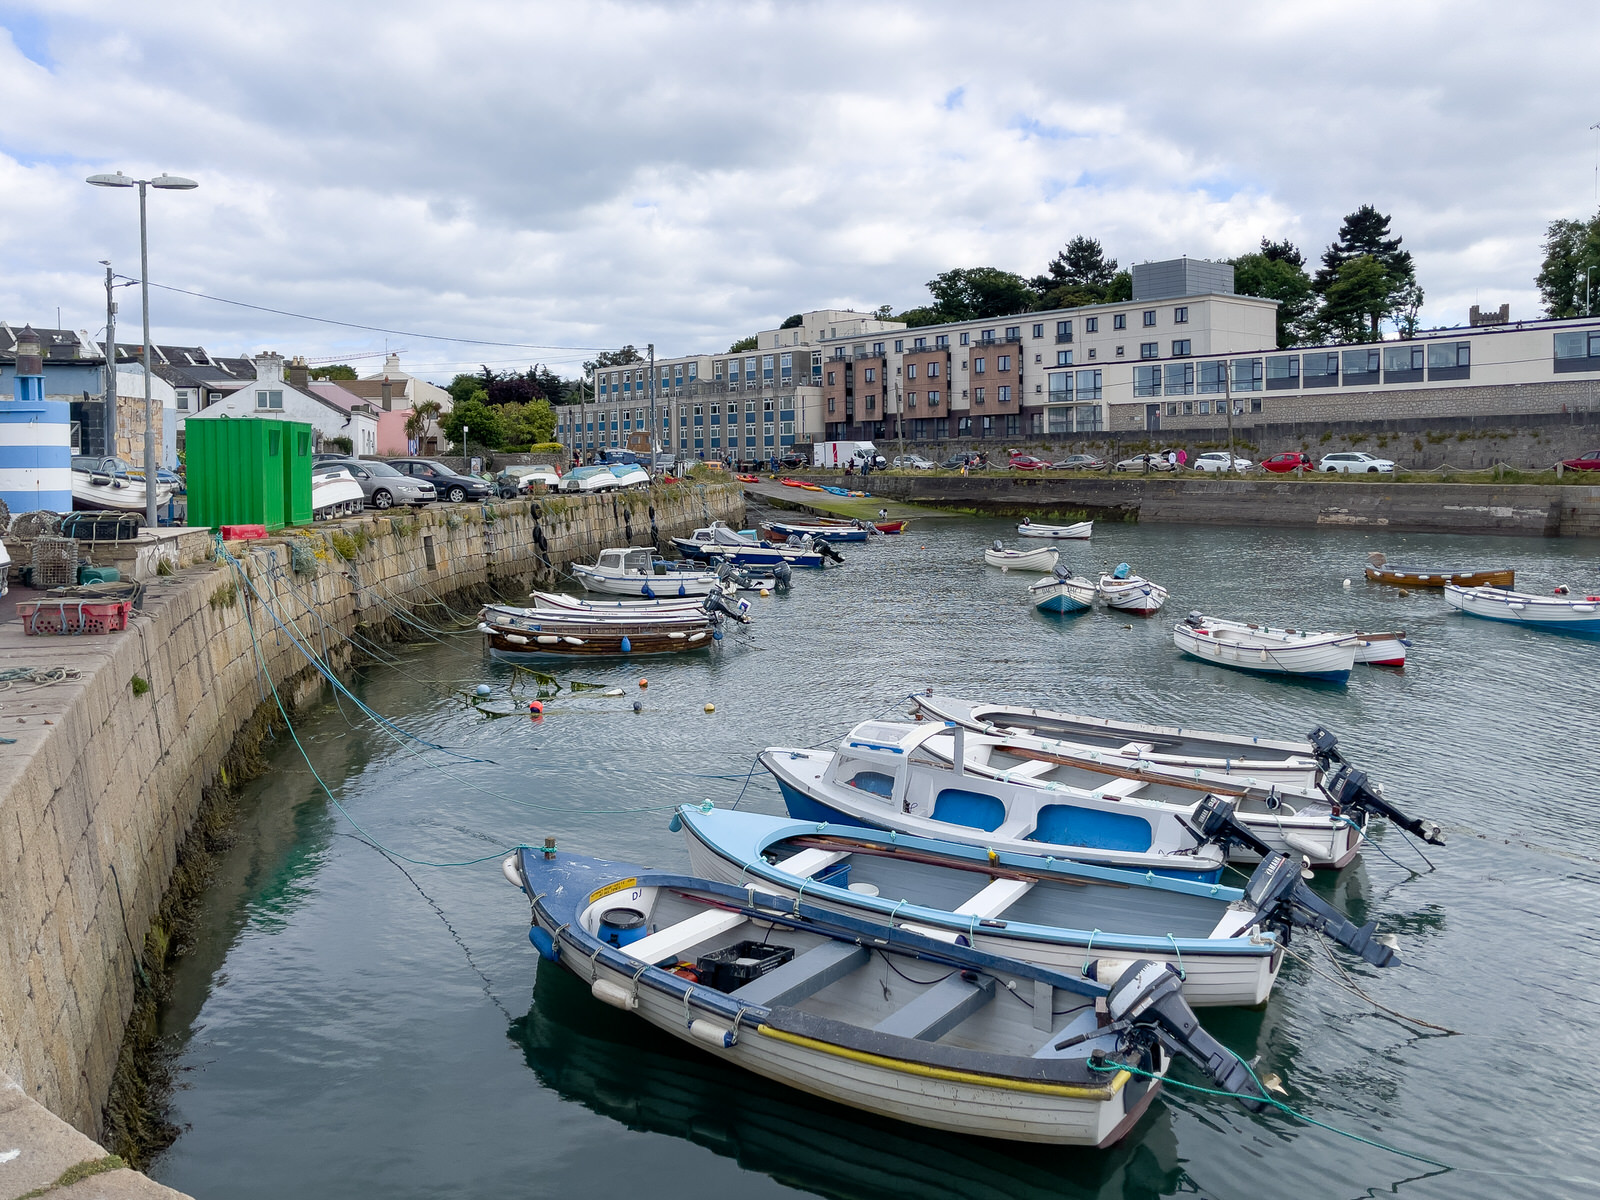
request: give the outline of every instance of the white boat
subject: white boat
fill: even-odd
[[[1147,616],[1156,612],[1164,605],[1169,593],[1165,588],[1131,572],[1128,563],[1119,564],[1113,573],[1101,576],[1098,585],[1100,594],[1109,606],[1120,610]]]
[[[1469,615],[1583,636],[1600,636],[1600,595],[1571,595],[1563,589],[1552,596],[1542,596],[1489,586],[1466,588],[1451,584],[1445,587],[1445,598],[1451,606]]]
[[[1225,856],[1215,843],[1203,840],[1171,810],[1121,801],[1115,785],[1092,791],[1059,785],[1048,788],[1022,786],[1029,771],[1050,769],[1043,761],[1014,771],[1006,780],[965,771],[964,730],[875,720],[860,723],[832,751],[779,747],[764,749],[757,759],[777,779],[789,814],[799,819],[838,821],[1023,853],[1049,853],[1103,866],[1217,882]],[[940,737],[953,740],[955,748],[940,757],[923,744]]]
[[[534,608],[541,611],[602,614],[632,615],[647,619],[656,614],[667,614],[704,611],[704,600],[703,596],[670,597],[652,600],[593,600],[554,592],[536,591],[529,595],[535,601]]]
[[[1356,632],[1345,634],[1304,631],[1253,624],[1208,616],[1204,618],[1206,626],[1214,631],[1219,629],[1230,628],[1246,635],[1257,633],[1289,637],[1297,641],[1318,637],[1348,637],[1356,639],[1354,663],[1400,667],[1404,666],[1409,643],[1403,630],[1373,633]]]
[[[365,509],[365,496],[361,485],[343,464],[324,464],[312,468],[312,500],[313,520],[319,520],[358,514]]]
[[[1292,857],[1274,856],[1258,867],[1243,889],[1117,871],[1033,855],[989,855],[984,849],[837,824],[825,827],[784,817],[682,805],[672,825],[684,831],[692,871],[697,876],[739,886],[750,882],[781,895],[802,898],[832,912],[846,912],[951,943],[959,939],[990,953],[1067,971],[1090,969],[1101,982],[1108,982],[1137,957],[1166,962],[1184,971],[1185,996],[1193,1006],[1258,1005],[1268,998],[1284,955],[1279,935],[1302,923],[1336,932],[1342,942],[1379,966],[1393,962],[1394,950],[1313,897],[1307,910],[1295,906],[1308,895]]]
[[[605,466],[595,465],[574,468],[561,476],[558,482],[558,491],[565,493],[584,493],[613,490],[620,486],[618,477]]]
[[[1259,1108],[1263,1096],[1245,1063],[1205,1033],[1182,996],[1179,974],[1164,963],[1138,959],[1109,987],[1074,971],[1050,970],[758,890],[558,852],[523,846],[502,864],[504,876],[528,898],[534,920],[527,936],[546,963],[570,972],[602,1003],[636,1016],[718,1060],[810,1094],[921,1127],[969,1136],[1069,1145],[1106,1146],[1129,1133],[1157,1090],[1173,1053],[1195,1060],[1207,1081]]]
[[[128,464],[114,457],[95,458],[79,456],[72,459],[71,488],[74,506],[85,511],[115,510],[145,513],[148,507],[143,477],[132,475]],[[158,507],[166,505],[175,493],[176,485],[157,482],[156,501]]]
[[[1072,539],[1083,540],[1092,538],[1093,521],[1084,521],[1062,526],[1034,523],[1027,517],[1017,527],[1018,536],[1029,538],[1058,539]]]
[[[657,572],[654,554],[650,548],[604,548],[593,565],[577,563],[570,564],[571,575],[589,591],[646,598],[700,596],[709,595],[718,585],[717,571],[711,570]]]
[[[984,559],[987,565],[1000,568],[1004,571],[1015,569],[1038,571],[1051,571],[1059,560],[1059,552],[1049,547],[1040,547],[1023,550],[1008,549],[997,539],[991,547],[984,550]]]
[[[617,481],[616,487],[648,486],[650,482],[649,473],[641,465],[630,463],[616,463],[607,465],[607,469],[613,474]]]
[[[1099,594],[1097,585],[1093,580],[1071,575],[1064,567],[1057,565],[1052,575],[1041,579],[1029,587],[1030,602],[1041,612],[1060,613],[1075,613],[1090,610]]]
[[[1354,634],[1318,633],[1253,628],[1240,622],[1214,622],[1198,612],[1192,612],[1173,629],[1176,648],[1193,657],[1243,671],[1288,676],[1343,685],[1348,682],[1359,640]]]

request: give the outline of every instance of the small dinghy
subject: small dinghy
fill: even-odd
[[[688,558],[711,563],[729,562],[737,566],[774,568],[780,564],[787,564],[792,567],[822,568],[825,557],[837,562],[843,561],[837,552],[825,543],[817,543],[810,539],[800,539],[800,545],[775,546],[741,534],[714,520],[710,526],[695,530],[689,538],[673,537],[673,544]]]
[[[632,600],[595,600],[553,592],[535,591],[529,595],[535,603],[530,611],[549,612],[553,617],[563,614],[582,614],[599,618],[621,617],[636,620],[687,614],[696,615],[704,613],[704,597],[696,596]]]
[[[1144,616],[1152,615],[1163,606],[1169,594],[1167,589],[1131,572],[1129,564],[1123,562],[1112,573],[1101,576],[1098,585],[1100,594],[1111,608]]]
[[[874,523],[878,531],[883,534],[894,535],[903,534],[909,523],[909,519],[889,521],[879,521]]]
[[[685,563],[673,563],[655,557],[649,548],[608,548],[601,551],[594,565],[574,563],[569,566],[575,579],[588,591],[650,599],[666,597],[692,597],[708,595],[719,587],[721,581],[718,571]],[[739,587],[749,590],[771,589],[778,584],[775,567],[763,572],[735,572],[731,577]]]
[[[1093,580],[1071,575],[1067,568],[1058,564],[1053,568],[1053,574],[1029,586],[1030,600],[1038,611],[1058,614],[1079,613],[1090,610],[1099,593],[1097,584]]]
[[[951,943],[960,939],[980,950],[1069,972],[1091,968],[1101,982],[1110,982],[1136,958],[1165,962],[1184,972],[1185,997],[1194,1006],[1259,1005],[1270,995],[1292,927],[1327,933],[1379,967],[1394,962],[1394,950],[1375,936],[1375,923],[1359,928],[1324,902],[1300,879],[1294,857],[1276,854],[1263,861],[1242,890],[1111,870],[1032,855],[989,854],[985,849],[849,826],[824,825],[774,816],[683,805],[671,825],[684,831],[694,874],[733,885],[749,884]]]
[[[558,852],[550,838],[543,850],[525,846],[501,864],[507,879],[527,896],[533,912],[529,939],[544,960],[576,975],[598,1001],[638,1017],[720,1060],[813,1095],[926,1128],[999,1139],[1103,1147],[1125,1137],[1151,1101],[1174,1054],[1190,1058],[1212,1084],[1259,1108],[1264,1099],[1249,1067],[1206,1033],[1183,997],[1179,974],[1166,964],[1137,958],[1109,986],[1075,971],[1055,971],[771,893],[752,882],[743,887]]]
[[[997,567],[1003,570],[1018,569],[1037,571],[1051,571],[1059,560],[1059,552],[1049,547],[1039,547],[1020,550],[1005,548],[1001,541],[996,540],[991,547],[984,551],[984,559],[987,565]]]
[[[1232,621],[1218,621],[1193,611],[1173,629],[1176,648],[1193,657],[1239,670],[1342,685],[1346,684],[1355,661],[1358,639],[1354,634],[1319,633],[1263,628]]]
[[[1024,518],[1017,528],[1018,535],[1027,538],[1084,540],[1092,537],[1093,521],[1084,521],[1062,526],[1034,523],[1028,518]]]
[[[802,538],[809,536],[818,541],[861,543],[868,541],[869,531],[866,526],[853,523],[832,523],[769,521],[759,525],[758,530],[762,537],[780,544],[787,542],[791,538]]]
[[[1231,629],[1246,635],[1260,633],[1275,637],[1282,636],[1298,641],[1306,638],[1325,637],[1348,637],[1356,639],[1354,663],[1362,664],[1401,667],[1405,665],[1409,643],[1403,630],[1373,633],[1356,632],[1345,634],[1310,632],[1253,624],[1213,617],[1204,617],[1207,627],[1213,630]]]
[[[1562,586],[1552,596],[1541,596],[1495,587],[1466,588],[1450,584],[1445,587],[1445,598],[1450,605],[1466,614],[1492,620],[1521,624],[1551,631],[1583,636],[1600,637],[1600,595],[1575,595]]]
[[[312,508],[314,521],[358,514],[365,508],[365,496],[360,484],[344,464],[326,464],[312,468]]]
[[[95,458],[75,455],[72,459],[70,488],[75,509],[86,511],[100,511],[109,510],[144,513],[147,508],[145,483],[142,474],[134,474],[127,463],[115,457]],[[175,493],[176,485],[160,482],[158,477],[156,500],[158,507],[165,506]]]
[[[1094,790],[1059,785],[1049,788],[1026,786],[1029,773],[1051,769],[1048,763],[1033,763],[999,779],[965,770],[964,729],[953,730],[954,750],[941,756],[923,744],[951,732],[938,725],[914,725],[872,719],[856,726],[833,751],[779,747],[762,750],[757,759],[775,777],[791,817],[840,822],[1026,853],[1044,852],[1102,866],[1215,882],[1220,878],[1225,853],[1214,841],[1194,830],[1183,814],[1170,808],[1124,802],[1115,784]],[[1122,781],[1123,789],[1136,791],[1137,781]]]
[[[1482,569],[1445,567],[1389,566],[1383,553],[1375,552],[1368,555],[1369,563],[1364,576],[1371,582],[1416,589],[1442,589],[1448,584],[1464,587],[1495,586],[1508,589],[1514,586],[1515,571],[1511,568],[1496,568]]]
[[[749,624],[748,601],[733,603],[717,592],[705,597],[700,610],[682,609],[660,613],[600,612],[487,605],[480,611],[478,629],[485,637],[493,658],[515,661],[530,657],[577,657],[634,656],[675,653],[708,648],[723,639],[722,627],[728,618],[740,624]]]

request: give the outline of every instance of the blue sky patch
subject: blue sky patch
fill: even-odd
[[[963,107],[965,91],[965,85],[961,85],[948,92],[942,101],[942,107],[949,112]]]
[[[49,28],[43,18],[35,13],[13,9],[9,5],[0,4],[0,27],[5,29],[18,49],[25,57],[48,70],[53,69],[54,62],[48,51]]]

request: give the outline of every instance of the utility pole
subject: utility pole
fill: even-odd
[[[105,415],[103,424],[105,443],[104,456],[116,457],[117,413],[116,370],[116,331],[115,327],[116,305],[113,298],[114,279],[112,267],[108,261],[102,260],[106,268],[105,278],[107,314],[106,344]]]
[[[653,343],[647,345],[649,360],[649,427],[647,444],[650,456],[649,463],[649,471],[653,476],[656,466],[657,417],[656,402],[656,378],[654,348]]]
[[[905,433],[904,428],[905,420],[902,385],[897,382],[895,386],[895,395],[897,415],[897,427],[899,454],[902,458],[905,453]]]
[[[1229,456],[1228,469],[1231,473],[1236,473],[1236,468],[1234,456],[1234,438],[1232,417],[1231,386],[1231,373],[1229,360],[1224,358],[1221,362],[1224,379],[1225,397],[1228,437],[1228,452]]]

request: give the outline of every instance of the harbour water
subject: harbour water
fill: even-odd
[[[347,699],[321,705],[270,751],[271,771],[247,789],[240,824],[162,1018],[178,1067],[173,1117],[184,1130],[151,1174],[200,1198],[691,1195],[874,1197],[1418,1196],[1592,1195],[1600,1164],[1592,1117],[1600,1101],[1600,987],[1594,967],[1600,879],[1600,739],[1592,696],[1595,644],[1466,618],[1436,595],[1367,586],[1360,572],[1370,549],[1399,562],[1513,564],[1525,590],[1600,590],[1592,543],[1311,531],[1099,525],[1092,543],[1060,543],[1063,563],[1087,575],[1122,561],[1172,589],[1168,609],[1150,621],[1113,614],[1044,618],[1024,601],[1032,578],[983,567],[980,550],[1011,524],[936,516],[869,547],[846,548],[843,569],[798,573],[793,594],[753,600],[757,623],[711,655],[553,668],[557,678],[623,688],[621,698],[563,688],[539,718],[482,716],[466,697],[486,681],[503,709],[534,696],[534,680],[488,662],[475,634],[413,643],[351,684],[368,705],[443,753],[365,721]],[[685,800],[781,811],[776,791],[751,761],[765,745],[820,743],[926,688],[1197,727],[1299,736],[1322,722],[1403,808],[1441,822],[1450,842],[1425,861],[1393,830],[1383,828],[1358,864],[1316,886],[1354,917],[1398,934],[1404,965],[1380,972],[1341,956],[1348,979],[1306,938],[1262,1011],[1206,1010],[1206,1025],[1236,1051],[1282,1077],[1290,1106],[1318,1121],[1448,1166],[1442,1169],[1274,1112],[1250,1116],[1229,1101],[1170,1087],[1123,1144],[1105,1153],[992,1143],[921,1131],[811,1099],[752,1078],[598,1003],[527,944],[527,902],[500,877],[498,849],[553,834],[564,848],[665,866],[687,863],[667,810]],[[1415,643],[1405,672],[1360,667],[1345,690],[1248,676],[1179,656],[1170,628],[1189,608],[1298,627],[1406,629]],[[1455,1032],[1412,1025],[1373,1008],[1351,984],[1389,1008]]]

